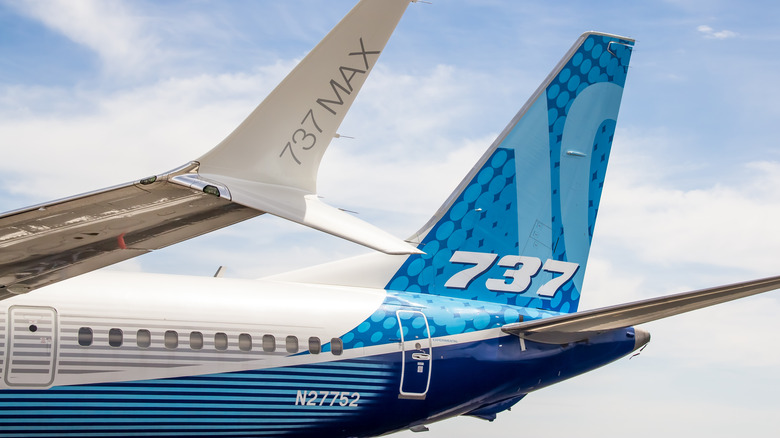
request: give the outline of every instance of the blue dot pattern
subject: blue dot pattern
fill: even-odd
[[[593,151],[590,171],[588,217],[588,227],[589,239],[592,240],[594,227],[604,184],[605,175],[616,125],[616,120],[605,120],[599,128],[593,146]]]
[[[426,254],[410,256],[386,288],[390,290],[438,294],[470,300],[482,300],[511,305],[527,305],[534,301],[541,307],[541,300],[530,297],[522,297],[515,293],[498,293],[488,290],[484,281],[474,281],[467,289],[452,289],[443,287],[447,280],[465,266],[448,262],[456,250],[506,255],[518,253],[518,240],[515,163],[513,149],[498,148],[455,201],[448,213],[428,232],[420,247]],[[503,273],[507,268],[494,265],[485,274],[495,278],[503,278]]]
[[[567,281],[551,298],[538,296],[535,291],[554,276],[549,272],[539,272],[532,280],[532,286],[520,293],[487,290],[486,279],[504,279],[506,284],[514,282],[505,275],[507,269],[494,262],[489,269],[477,277],[464,289],[447,288],[443,285],[455,274],[472,265],[449,262],[455,250],[496,254],[496,261],[507,255],[519,255],[529,240],[527,229],[520,236],[518,214],[543,224],[533,230],[533,239],[541,245],[540,252],[529,254],[544,262],[546,258],[569,262],[562,218],[568,207],[562,205],[561,174],[562,139],[570,108],[577,97],[591,85],[604,82],[624,87],[632,42],[602,35],[589,34],[546,87],[536,103],[545,105],[548,141],[542,144],[542,151],[549,151],[549,180],[544,190],[549,190],[549,217],[540,217],[537,206],[518,205],[518,184],[525,190],[537,188],[522,175],[517,175],[516,148],[526,148],[526,142],[515,140],[498,145],[451,204],[449,209],[425,235],[419,247],[426,254],[409,256],[399,270],[386,286],[387,290],[439,295],[465,300],[488,301],[499,305],[547,310],[563,313],[577,311],[580,295],[574,280]],[[608,160],[616,125],[615,120],[607,119],[599,125],[594,138],[588,140],[592,148],[588,181],[581,181],[588,195],[587,215],[587,248],[592,238]],[[588,252],[573,262],[579,263],[578,275],[581,281]],[[532,121],[523,126],[522,119],[511,131],[524,132]],[[525,159],[536,159],[524,154]],[[572,126],[582,126],[580,121]],[[545,238],[544,229],[549,230]]]
[[[604,35],[590,35],[561,70],[557,77],[547,88],[548,126],[551,157],[561,157],[561,145],[566,119],[572,104],[577,96],[590,85],[601,82],[609,82],[624,87],[631,53],[631,42]],[[553,256],[556,260],[567,260],[565,242],[563,238],[564,230],[561,219],[560,159],[551,159],[552,192]],[[591,238],[601,191],[589,188],[589,207],[594,206],[593,215],[589,215],[589,227]],[[599,143],[608,158],[614,132],[614,123],[606,139],[599,134],[594,141],[594,151]],[[605,157],[599,183],[602,185],[607,161]],[[563,295],[579,294],[575,291],[564,288]],[[570,282],[569,287],[574,287]]]
[[[427,318],[431,337],[447,336],[500,327],[506,324],[552,316],[554,313],[533,309],[521,308],[493,303],[467,300],[420,293],[389,292],[384,302],[373,314],[357,327],[341,337],[346,349],[400,342],[402,328],[398,323],[397,310],[417,310],[424,311],[425,317],[418,313],[401,312],[404,340],[428,338],[425,321]]]

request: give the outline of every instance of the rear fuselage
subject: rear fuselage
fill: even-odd
[[[553,315],[549,312],[491,303],[404,292],[276,282],[111,273],[98,273],[59,283],[31,294],[3,301],[0,316],[2,390],[0,394],[0,430],[7,436],[115,436],[151,433],[157,436],[228,436],[287,435],[370,436],[467,413],[487,418],[511,405],[527,393],[610,362],[634,350],[633,328],[608,332],[586,342],[561,346],[527,342],[499,330],[503,324]]]

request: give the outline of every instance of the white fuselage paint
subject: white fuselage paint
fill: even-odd
[[[299,340],[299,353],[308,351],[308,338],[318,338],[323,345],[351,330],[371,315],[382,303],[386,295],[385,290],[288,283],[262,280],[244,280],[147,274],[142,275],[111,272],[91,274],[65,281],[0,303],[0,334],[4,342],[0,352],[3,378],[0,388],[37,388],[52,386],[164,378],[276,367],[364,356],[364,348],[351,349],[338,356],[330,352],[296,355],[286,351],[285,338],[293,335]],[[52,378],[49,384],[30,384],[30,362],[10,363],[11,329],[15,337],[23,336],[31,346],[31,356],[39,349],[53,348]],[[26,309],[51,308],[56,314],[56,326],[53,334],[44,330],[45,321],[37,321],[34,312],[27,316]],[[78,333],[81,327],[92,328],[93,340],[91,346],[79,346]],[[138,347],[136,336],[139,330],[150,330],[152,343],[149,347]],[[166,330],[178,333],[178,347],[168,349],[163,341]],[[122,346],[109,346],[109,332],[112,328],[122,330]],[[276,343],[276,352],[263,351],[263,335],[274,335]],[[252,348],[248,351],[239,350],[238,339],[241,334],[251,335]],[[202,349],[190,348],[191,332],[200,332],[203,338]],[[215,344],[216,333],[225,333],[228,339],[228,349],[218,350]],[[399,347],[393,344],[377,348],[368,347],[372,354],[397,351]],[[15,314],[14,321],[9,320],[9,310]],[[50,366],[40,362],[37,368]],[[35,324],[36,331],[28,330]]]

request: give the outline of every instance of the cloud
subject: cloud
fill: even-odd
[[[158,55],[158,41],[149,30],[143,15],[134,12],[126,3],[115,0],[79,0],[75,1],[61,0],[33,0],[25,2],[11,3],[22,13],[41,22],[48,27],[62,34],[74,42],[84,46],[95,52],[101,59],[110,73],[123,75],[145,70],[155,63]]]
[[[38,202],[104,187],[167,171],[196,158],[214,146],[233,130],[292,67],[296,61],[287,61],[260,68],[251,73],[208,75],[166,79],[143,86],[111,92],[96,90],[67,90],[56,88],[15,86],[0,90],[0,136],[3,140],[0,151],[14,159],[0,162],[0,180],[7,193],[33,197]]]
[[[619,244],[629,236],[631,244],[623,248],[638,262],[663,267],[700,265],[705,264],[727,276],[739,273],[770,274],[776,269],[776,261],[766,256],[780,246],[780,235],[774,232],[773,224],[780,222],[780,195],[777,191],[780,163],[768,161],[743,163],[735,163],[733,171],[738,180],[728,185],[713,182],[711,186],[683,189],[665,184],[665,179],[679,179],[685,176],[684,170],[661,176],[664,164],[645,157],[635,157],[646,164],[624,162],[612,163],[614,172],[604,194],[597,232],[599,238]]]
[[[705,36],[705,38],[716,39],[725,39],[737,37],[738,33],[729,30],[725,30],[715,31],[712,27],[705,25],[701,25],[697,27],[697,30]]]

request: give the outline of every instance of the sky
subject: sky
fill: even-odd
[[[339,131],[350,138],[334,139],[319,169],[318,191],[329,204],[358,212],[362,219],[404,238],[428,220],[582,31],[595,30],[636,38],[580,307],[586,309],[780,274],[780,139],[780,83],[776,77],[780,62],[780,3],[709,0],[583,1],[436,0],[411,5]],[[220,142],[356,2],[352,0],[208,1],[33,0],[0,4],[0,212],[163,173],[198,157]],[[774,437],[780,422],[780,291],[754,297],[643,325],[654,337],[643,353],[530,395],[492,423],[464,417],[430,425],[425,437],[465,437],[479,434],[560,437],[648,437],[689,435]],[[112,267],[124,271],[211,275],[222,264],[231,277],[256,278],[367,252],[363,247],[266,215]]]

